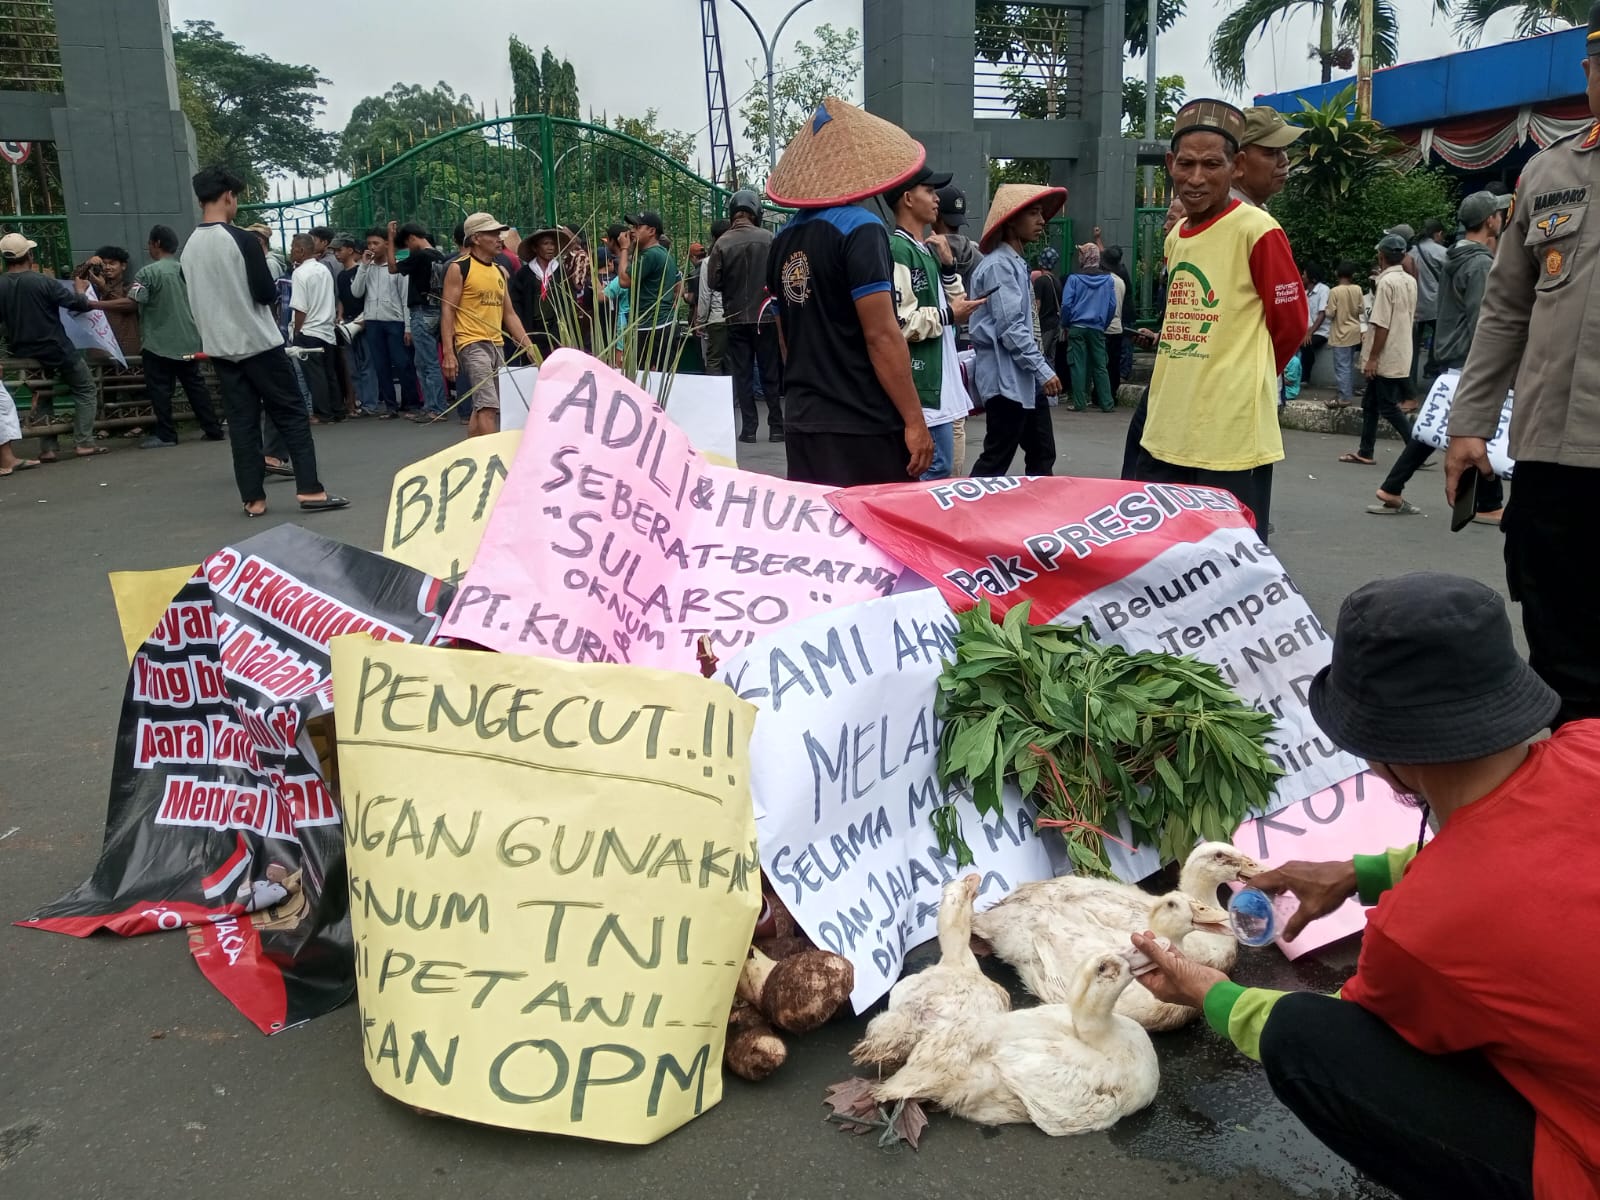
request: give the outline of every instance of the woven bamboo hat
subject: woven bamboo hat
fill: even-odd
[[[992,202],[979,243],[981,250],[986,253],[994,249],[1007,222],[1030,207],[1040,204],[1047,220],[1055,216],[1065,204],[1068,196],[1067,188],[1031,184],[1003,184],[997,190]]]
[[[923,166],[927,155],[922,145],[897,126],[834,97],[826,97],[788,145],[765,185],[768,197],[778,205],[801,208],[821,208],[852,203],[879,194],[913,177]]]

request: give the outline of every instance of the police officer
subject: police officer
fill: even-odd
[[[1600,592],[1600,558],[1594,551],[1600,488],[1600,305],[1591,302],[1600,280],[1600,215],[1589,212],[1600,197],[1600,2],[1591,7],[1584,70],[1593,124],[1537,153],[1524,170],[1488,283],[1474,340],[1451,410],[1445,489],[1452,503],[1465,471],[1491,474],[1486,442],[1495,434],[1507,388],[1516,385],[1509,449],[1516,464],[1513,494],[1502,521],[1509,595],[1521,603],[1531,666],[1563,699],[1556,723],[1600,716],[1600,625],[1595,602]]]

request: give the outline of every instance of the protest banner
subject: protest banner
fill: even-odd
[[[1097,638],[1133,649],[1188,654],[1214,664],[1247,702],[1274,715],[1278,723],[1268,749],[1282,770],[1272,809],[1296,803],[1360,772],[1360,761],[1339,750],[1315,725],[1305,701],[1311,679],[1328,661],[1332,640],[1275,556],[1256,536],[1248,514],[1230,494],[1218,490],[1087,478],[972,478],[835,491],[829,498],[866,536],[934,584],[955,608],[989,600],[997,617],[1019,601],[1032,601],[1031,619],[1066,624],[1087,623]],[[1118,870],[1136,877],[1159,866],[1153,852],[1112,860]]]
[[[1267,816],[1245,822],[1233,837],[1234,845],[1271,868],[1293,860],[1317,862],[1347,860],[1354,854],[1382,854],[1386,849],[1415,844],[1421,827],[1420,810],[1401,801],[1387,784],[1370,772],[1364,772]],[[1334,913],[1311,923],[1294,942],[1278,941],[1278,945],[1290,960],[1363,930],[1368,910],[1353,898]]]
[[[1003,815],[982,817],[966,798],[956,803],[976,863],[958,869],[954,853],[941,855],[927,815],[947,798],[937,776],[940,724],[934,712],[937,678],[954,652],[955,617],[938,592],[924,588],[819,614],[765,637],[723,663],[719,678],[760,709],[751,746],[758,840],[768,880],[814,942],[851,960],[856,972],[851,1002],[858,1014],[886,993],[899,977],[907,951],[936,935],[941,885],[956,876],[976,871],[982,879],[978,908],[995,904],[1018,884],[1054,874],[1044,844],[1034,836],[1031,811],[1012,790]]]
[[[383,536],[382,549],[384,555],[455,585],[460,582],[476,556],[483,533],[521,441],[521,432],[504,432],[463,441],[405,467],[395,475]]]
[[[1413,425],[1412,438],[1438,450],[1447,449],[1449,442],[1447,431],[1455,391],[1460,379],[1460,371],[1452,369],[1437,377],[1422,406]],[[1500,478],[1511,478],[1514,466],[1509,447],[1509,435],[1513,411],[1514,393],[1508,391],[1503,404],[1497,428],[1487,447],[1490,464]]]
[[[532,419],[446,626],[447,634],[497,650],[578,661],[602,661],[695,670],[697,641],[706,635],[720,654],[813,613],[891,592],[900,573],[899,564],[873,546],[826,502],[827,489],[708,464],[648,395],[596,359],[564,349],[545,360],[533,399]]]
[[[427,640],[435,634],[450,597],[436,578],[287,524],[208,556],[172,599],[132,660],[117,734],[104,842],[92,878],[19,925],[83,937],[103,929],[127,936],[189,928],[189,949],[205,976],[261,1030],[270,1034],[330,1011],[348,998],[354,986],[348,918],[341,889],[345,860],[339,813],[315,745],[332,702],[327,641],[339,633],[361,631],[389,640]]]
[[[146,571],[128,571],[108,573],[123,642],[130,666],[143,645],[160,622],[177,594],[190,580],[198,569],[196,565]]]
[[[760,906],[760,875],[750,794],[749,743],[755,712],[721,684],[686,674],[402,645],[346,636],[335,641],[332,654],[358,995],[366,1067],[376,1086],[407,1104],[486,1124],[635,1144],[653,1142],[719,1101],[725,1024]]]
[[[95,310],[83,313],[74,313],[64,308],[58,310],[64,329],[73,345],[82,350],[102,350],[120,365],[126,367],[126,359],[103,311]],[[93,300],[99,299],[92,284],[84,293],[86,299]],[[63,286],[70,288],[72,284],[63,282]]]
[[[737,466],[737,447],[731,377],[679,374],[673,376],[668,387],[663,375],[652,372],[645,377],[644,391],[657,398],[665,387],[667,399],[664,409],[669,418],[688,435],[691,445],[714,465]],[[538,367],[511,368],[502,373],[500,381],[501,431],[522,430],[527,423]]]

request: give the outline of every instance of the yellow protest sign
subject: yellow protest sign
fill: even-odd
[[[465,440],[406,467],[396,474],[384,531],[382,552],[391,558],[456,585],[474,560],[484,529],[523,434],[518,430]]]
[[[165,615],[173,599],[198,568],[192,565],[145,571],[128,571],[108,573],[123,640],[130,664],[142,646]]]
[[[673,672],[424,647],[351,636],[331,642],[341,785],[365,1062],[373,1082],[398,1100],[436,1112],[498,1126],[637,1144],[653,1142],[720,1100],[725,1021],[759,908],[760,884],[747,754],[756,711],[721,683]]]

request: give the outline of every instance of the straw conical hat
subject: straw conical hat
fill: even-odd
[[[766,183],[767,195],[775,204],[803,208],[819,208],[847,204],[878,194],[911,178],[923,165],[927,156],[922,145],[900,128],[835,97],[826,97],[790,142]]]
[[[1003,184],[997,190],[992,202],[979,243],[982,251],[986,253],[993,250],[1006,223],[1018,214],[1036,204],[1041,205],[1047,220],[1055,216],[1065,204],[1068,194],[1066,188],[1029,184]]]

